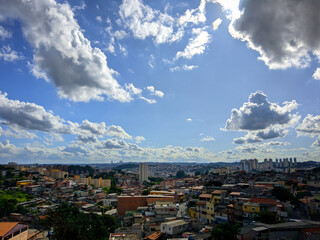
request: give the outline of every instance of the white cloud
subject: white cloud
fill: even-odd
[[[125,132],[122,128],[123,127],[112,125],[108,127],[107,132],[106,132],[108,136],[113,137],[125,139],[132,139],[132,136],[131,136]]]
[[[109,149],[121,149],[128,148],[129,145],[123,140],[119,140],[114,138],[113,139],[109,139],[105,141],[102,141],[100,145],[99,147],[98,145],[98,148]]]
[[[121,53],[125,56],[129,55],[128,54],[128,52],[126,48],[119,43],[118,46],[119,44],[119,49]]]
[[[10,37],[12,37],[12,33],[8,31],[2,26],[0,26],[0,39],[12,38]]]
[[[177,41],[182,37],[183,33],[181,29],[175,29],[175,22],[174,18],[170,16],[166,13],[161,13],[160,11],[152,9],[150,6],[146,5],[145,6],[141,0],[124,0],[120,6],[119,14],[124,25],[131,31],[134,37],[140,39],[144,39],[148,37],[152,37],[153,41],[158,44]]]
[[[303,120],[297,127],[296,130],[299,136],[302,135],[309,135],[313,137],[319,135],[320,135],[320,115],[313,116],[312,114],[308,114]]]
[[[211,38],[208,32],[201,28],[197,28],[199,29],[193,29],[193,35],[194,33],[195,37],[189,39],[189,43],[188,44],[185,48],[184,51],[179,51],[176,53],[175,60],[176,60],[182,57],[184,58],[191,59],[194,55],[198,55],[203,54]]]
[[[169,69],[171,72],[183,70],[188,71],[190,71],[199,67],[198,65],[183,65],[181,66],[176,66]]]
[[[140,142],[147,140],[142,136],[137,136],[135,137],[136,143],[142,143]]]
[[[312,145],[312,147],[320,147],[320,115],[313,116],[312,114],[308,114],[300,124],[296,127],[296,131],[299,137],[305,135],[303,136],[318,137]]]
[[[16,51],[12,50],[10,46],[6,45],[8,46],[3,46],[0,50],[0,59],[2,58],[3,60],[8,62],[12,62],[16,60],[23,59],[23,57],[22,55],[17,53]]]
[[[312,147],[320,147],[320,137],[318,137],[312,145]]]
[[[312,77],[316,80],[320,80],[320,68],[317,68]]]
[[[179,17],[178,22],[181,25],[185,25],[188,23],[192,23],[196,25],[197,25],[200,23],[205,23],[206,21],[205,10],[206,4],[206,0],[201,0],[200,3],[199,7],[195,9],[187,9],[185,13],[185,14]]]
[[[74,133],[78,133],[79,132],[77,131],[82,131],[82,134],[81,135],[85,134],[101,136],[105,135],[107,133],[108,135],[108,131],[106,131],[106,125],[104,122],[98,123],[94,123],[84,119],[80,125],[71,123],[73,126],[72,132]],[[82,130],[86,131],[84,133]]]
[[[100,16],[96,16],[96,20],[101,23],[102,21],[102,17]]]
[[[89,40],[84,37],[82,30],[75,19],[71,7],[66,3],[59,4],[53,0],[31,1],[17,1],[5,0],[0,3],[0,13],[3,18],[16,18],[21,21],[23,34],[34,50],[33,64],[43,71],[51,78],[58,89],[58,93],[60,97],[69,99],[72,101],[81,101],[86,102],[92,100],[104,100],[104,96],[122,102],[128,102],[132,100],[131,95],[121,87],[114,77],[115,71],[108,67],[105,54],[99,48],[92,48]]]
[[[4,120],[1,124],[11,125],[19,127],[23,129],[32,130],[38,130],[46,132],[53,130],[60,132],[64,132],[64,120],[50,112],[46,111],[42,106],[37,105],[33,103],[29,103],[21,102],[17,100],[9,100],[6,93],[0,93],[0,118]]]
[[[266,95],[262,91],[258,91],[249,95],[249,102],[244,103],[240,109],[233,109],[232,111],[231,118],[226,121],[225,130],[232,131],[247,131],[247,134],[243,137],[235,138],[233,142],[235,144],[244,144],[261,142],[269,139],[285,137],[288,132],[287,128],[296,126],[300,119],[300,115],[290,113],[298,107],[298,105],[295,100],[288,102],[284,102],[282,107],[278,104],[269,102]]]
[[[214,138],[210,136],[207,136],[201,139],[202,143],[203,141],[206,142],[215,141],[215,139]]]
[[[114,37],[118,39],[122,39],[128,36],[128,35],[125,31],[121,30],[117,30],[119,31],[115,31],[113,35]]]
[[[139,97],[139,98],[145,101],[150,104],[154,104],[158,102],[157,101],[153,99],[149,99],[142,96]]]
[[[38,138],[38,136],[28,131],[23,130],[19,129],[12,128],[8,129],[3,129],[1,126],[0,128],[0,136],[11,137],[21,139],[33,139]]]
[[[221,18],[217,18],[214,22],[213,20],[212,26],[214,31],[216,31],[219,27],[222,22],[222,19]]]
[[[236,138],[234,139],[233,143],[238,144],[252,143],[261,142],[264,140],[268,140],[269,139],[285,137],[287,135],[288,131],[288,130],[283,129],[279,129],[267,128],[268,129],[257,131],[249,131],[244,137]]]
[[[152,68],[154,68],[154,62],[155,58],[151,53],[150,58],[148,62],[148,65]]]
[[[318,11],[320,8],[320,1],[314,0],[300,2],[289,0],[268,0],[262,1],[248,0],[241,2],[240,7],[241,13],[234,15],[230,25],[229,30],[233,37],[246,42],[248,47],[258,52],[260,55],[259,59],[263,61],[271,69],[286,69],[291,67],[302,68],[309,67],[311,60],[311,53],[320,59],[320,45],[317,43],[320,36],[319,26],[320,22]],[[221,0],[222,4],[226,2]]]
[[[154,86],[147,86],[146,88],[150,93],[152,95],[157,96],[161,98],[165,95],[164,94],[162,91],[156,90],[155,90]]]
[[[257,91],[249,96],[249,101],[243,105],[240,109],[232,108],[231,118],[227,120],[225,130],[238,131],[263,130],[272,127],[276,127],[292,125],[298,121],[299,116],[290,113],[299,106],[294,99],[290,102],[284,102],[282,107],[276,103],[272,103],[267,100],[267,96],[261,91]]]
[[[37,137],[36,135],[25,130],[42,131],[50,136],[50,139],[54,139],[58,141],[64,141],[60,135],[61,134],[77,135],[78,140],[85,143],[92,142],[96,142],[98,138],[101,138],[107,136],[128,139],[133,139],[130,135],[124,131],[122,127],[113,125],[106,128],[106,122],[97,123],[91,122],[88,120],[84,120],[80,123],[73,122],[64,120],[58,116],[54,115],[52,111],[46,111],[43,107],[33,103],[23,102],[16,100],[11,100],[7,98],[7,93],[0,93],[0,119],[2,120],[0,123],[11,128],[6,130],[0,127],[0,135],[18,138],[28,138],[32,139]],[[52,142],[47,136],[46,141],[48,142]]]
[[[141,94],[142,90],[138,88],[136,88],[131,82],[130,84],[126,84],[125,87],[128,92],[130,92],[131,95],[137,95]]]
[[[187,122],[191,122],[194,121],[190,118],[187,118],[186,120]]]

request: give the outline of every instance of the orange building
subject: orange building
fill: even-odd
[[[119,196],[118,199],[118,212],[119,216],[124,216],[127,210],[128,211],[136,211],[138,207],[143,206],[147,206],[147,196]]]
[[[155,204],[157,202],[174,202],[175,200],[174,196],[157,195],[148,195],[147,201],[148,205]]]
[[[22,224],[17,223],[19,222],[0,222],[0,239],[3,240],[7,239],[14,240],[27,240],[28,238],[28,225]]]

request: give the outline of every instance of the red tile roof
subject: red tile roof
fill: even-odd
[[[162,235],[162,233],[160,232],[155,232],[150,235],[144,238],[144,240],[155,240],[159,239]]]
[[[265,198],[251,198],[250,202],[254,203],[269,204],[274,205],[278,205],[278,203],[275,199]]]

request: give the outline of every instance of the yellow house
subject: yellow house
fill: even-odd
[[[192,207],[188,209],[189,216],[194,219],[198,219],[198,214],[195,207]]]
[[[222,198],[226,197],[225,196],[226,191],[222,190],[216,190],[212,192],[213,203],[216,204],[221,202]]]
[[[214,223],[214,218],[215,220],[214,213],[214,198],[212,197],[209,202],[206,202],[206,214],[207,222],[210,224]]]
[[[20,188],[24,186],[25,185],[31,184],[33,182],[30,180],[20,180],[22,181],[17,181],[16,184],[17,187]]]
[[[243,215],[244,217],[251,218],[255,216],[256,214],[261,212],[260,204],[259,203],[255,203],[247,202],[249,203],[245,203],[242,205]]]

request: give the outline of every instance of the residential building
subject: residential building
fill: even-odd
[[[162,223],[161,226],[161,232],[165,234],[173,236],[179,234],[180,234],[188,230],[189,224],[189,223],[182,220],[174,220],[176,221],[171,221]]]
[[[148,180],[148,165],[145,163],[140,163],[139,166],[139,182],[141,183]]]
[[[27,240],[28,238],[28,225],[22,224],[17,223],[19,222],[0,222],[0,239],[3,240]]]

